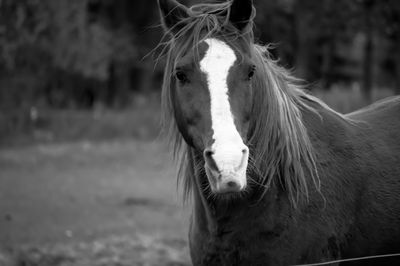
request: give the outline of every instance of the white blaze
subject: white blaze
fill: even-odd
[[[240,179],[240,182],[245,184],[245,173],[247,165],[247,156],[244,158],[242,150],[247,148],[243,143],[242,139],[236,128],[230,106],[228,94],[228,89],[227,78],[230,70],[237,58],[233,49],[223,42],[213,38],[205,40],[209,47],[204,57],[200,62],[201,71],[207,76],[208,87],[210,95],[211,115],[211,121],[212,125],[214,142],[211,148],[214,152],[214,159],[223,176],[235,176]],[[241,161],[245,159],[245,163]]]

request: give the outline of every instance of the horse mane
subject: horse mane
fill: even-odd
[[[309,182],[313,183],[317,191],[321,190],[315,155],[307,130],[303,122],[301,110],[308,110],[318,115],[318,111],[309,104],[314,103],[344,120],[348,119],[331,109],[320,100],[306,93],[303,89],[302,81],[292,76],[290,72],[278,65],[277,61],[273,60],[269,54],[268,46],[252,45],[257,72],[253,80],[254,94],[253,116],[250,121],[250,131],[246,143],[250,148],[249,168],[263,188],[263,194],[267,192],[272,182],[278,181],[287,192],[289,200],[296,207],[300,200],[309,198]],[[167,41],[161,42],[162,52],[167,56],[162,90],[163,130],[170,140],[174,150],[174,156],[179,164],[178,179],[182,181],[184,189],[184,199],[188,198],[195,184],[193,179],[194,171],[193,166],[199,170],[204,165],[189,164],[187,160],[192,160],[191,149],[184,141],[178,130],[174,117],[174,108],[171,93],[173,82],[172,77],[178,60],[187,53],[192,52],[196,55],[196,45],[209,37],[219,37],[231,45],[235,47],[234,42],[239,39],[247,41],[253,40],[252,25],[248,25],[246,32],[239,32],[229,21],[229,9],[231,1],[218,4],[201,4],[192,6],[189,10],[190,16],[182,19],[178,28],[167,31],[163,39],[170,37]],[[249,22],[251,24],[256,12],[253,7],[253,15]]]

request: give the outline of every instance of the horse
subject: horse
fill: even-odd
[[[229,0],[225,2],[196,4],[190,8],[174,0],[158,0],[161,21],[165,34],[161,43],[166,61],[162,90],[163,125],[180,164],[178,174],[184,190],[184,197],[192,206],[189,234],[190,255],[193,265],[287,265],[346,261],[358,257],[387,255],[385,259],[358,260],[363,264],[392,265],[400,261],[399,257],[388,255],[400,252],[400,97],[392,97],[373,104],[361,110],[348,114],[336,112],[306,90],[305,83],[280,66],[270,55],[268,46],[256,45],[253,32],[255,9],[251,0]]]

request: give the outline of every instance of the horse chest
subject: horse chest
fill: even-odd
[[[222,265],[220,266],[229,265],[266,265],[265,262],[271,260],[266,253],[262,251],[263,244],[256,241],[250,244],[246,240],[229,237],[223,237],[199,235],[191,239],[191,250],[192,260],[194,265]]]
[[[253,226],[242,230],[218,232],[212,235],[208,232],[202,231],[192,227],[190,238],[191,257],[194,265],[284,265],[289,261],[295,259],[289,254],[284,254],[286,248],[281,248],[288,242],[279,237],[283,229],[274,228],[273,231],[260,227]]]

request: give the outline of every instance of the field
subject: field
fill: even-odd
[[[173,168],[164,145],[156,142],[134,141],[83,142],[37,145],[30,147],[3,149],[0,153],[0,208],[1,212],[0,227],[0,240],[1,246],[0,265],[133,265],[186,265],[188,261],[186,238],[187,213],[183,211],[177,192]]]
[[[176,184],[175,169],[166,144],[159,140],[159,101],[157,97],[149,99],[139,97],[134,106],[128,110],[106,110],[99,108],[92,110],[52,110],[28,108],[0,113],[0,266],[78,266],[170,265],[188,265],[187,233],[188,217],[187,207],[183,206]]]
[[[187,234],[189,214],[188,207],[182,205],[175,178],[175,168],[166,144],[159,141],[159,106],[157,97],[151,100],[141,99],[129,110],[112,111],[100,109],[80,111],[29,109],[6,113],[0,116],[1,131],[0,166],[0,266],[74,266],[183,265],[189,265]],[[346,90],[336,88],[329,92],[316,92],[315,94],[337,110],[346,112],[365,105],[360,91],[356,89]],[[390,96],[390,91],[381,90],[373,94],[374,99]]]

